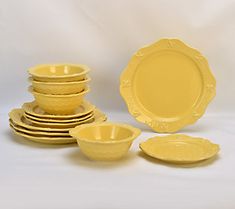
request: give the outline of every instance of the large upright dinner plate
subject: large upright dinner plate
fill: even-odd
[[[128,65],[121,75],[120,82],[120,92],[127,104],[129,112],[139,121],[148,125],[154,130],[158,132],[174,132],[189,124],[191,124],[198,120],[203,114],[208,104],[215,95],[216,82],[210,70],[206,59],[196,50],[186,45],[181,41],[177,39],[163,39],[153,44],[139,49],[131,59]]]

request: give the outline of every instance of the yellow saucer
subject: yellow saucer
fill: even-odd
[[[25,112],[24,111],[24,115],[27,119],[28,118],[32,120],[35,121],[35,120],[40,122],[59,123],[73,123],[80,122],[93,117],[93,112],[87,114],[83,116],[77,118],[61,119],[45,118],[37,117],[29,114]]]
[[[180,134],[173,134],[168,136],[160,137],[155,137],[151,138],[144,142],[140,143],[140,147],[143,152],[148,155],[155,158],[165,161],[173,163],[182,163],[180,164],[189,163],[193,163],[204,160],[208,159],[216,155],[219,151],[219,145],[211,143],[210,141],[202,138],[191,137],[186,135]]]
[[[92,112],[95,108],[96,107],[84,99],[82,103],[79,107],[78,107],[74,114],[70,115],[52,115],[47,113],[40,108],[35,101],[23,104],[22,108],[23,108],[26,113],[33,116],[42,118],[57,119],[70,119],[82,117]]]
[[[23,109],[14,109],[9,113],[9,117],[13,124],[17,125],[26,129],[28,129],[32,131],[37,131],[56,132],[67,132],[71,129],[69,128],[53,128],[36,126],[29,121],[23,116],[24,114],[24,113]],[[97,122],[101,122],[106,121],[107,118],[105,114],[100,111],[100,110],[96,108],[93,112],[94,112],[94,119],[90,122],[94,123]]]
[[[184,127],[197,121],[203,114],[208,104],[215,95],[216,82],[210,70],[206,59],[196,50],[186,45],[181,41],[176,39],[163,39],[153,44],[145,47],[136,52],[123,72],[120,79],[120,92],[128,107],[129,112],[139,121],[148,125],[154,130],[158,132],[174,132]]]

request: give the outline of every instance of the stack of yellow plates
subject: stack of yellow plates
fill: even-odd
[[[51,144],[59,144],[76,143],[76,140],[72,138],[69,134],[69,130],[74,127],[78,125],[89,123],[102,122],[106,120],[106,116],[98,109],[88,103],[89,102],[83,101],[83,107],[78,107],[83,111],[73,115],[49,115],[36,106],[35,102],[29,103],[24,103],[23,108],[17,109],[13,109],[9,114],[9,120],[10,126],[13,130],[15,134],[22,136],[32,141]],[[61,116],[63,118],[57,118]],[[35,108],[30,109],[34,106]]]

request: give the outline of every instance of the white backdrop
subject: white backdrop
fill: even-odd
[[[112,0],[0,0],[0,133],[0,208],[9,209],[75,208],[88,209],[150,208],[169,209],[235,209],[235,179],[234,175],[235,165],[235,143],[234,139],[235,131],[235,95],[235,0],[120,0],[116,1]],[[176,37],[202,52],[208,59],[211,69],[217,80],[217,96],[209,106],[207,113],[198,123],[180,131],[186,134],[205,137],[221,145],[221,151],[219,156],[215,161],[202,163],[193,168],[181,168],[165,164],[142,156],[138,151],[138,143],[158,134],[151,131],[133,120],[127,112],[125,105],[119,94],[119,76],[134,52],[144,45],[149,44],[163,37]],[[110,120],[129,123],[142,129],[143,133],[133,145],[130,154],[122,161],[111,164],[92,162],[81,155],[77,146],[49,146],[32,143],[13,136],[9,131],[7,114],[11,108],[21,106],[24,102],[32,100],[32,96],[27,92],[27,69],[32,66],[44,63],[62,63],[86,63],[91,69],[91,91],[88,96],[91,101],[107,113]]]
[[[92,78],[90,98],[97,105],[105,108],[122,110],[126,108],[119,94],[119,75],[134,52],[144,45],[149,44],[163,37],[177,37],[199,50],[207,57],[212,70],[217,79],[217,96],[212,105],[210,105],[209,111],[220,111],[234,110],[235,102],[234,96],[235,92],[235,72],[234,68],[235,64],[234,54],[235,48],[235,0],[179,0],[175,1],[159,0],[121,0],[117,1],[105,0],[49,0],[32,1],[28,0],[15,1],[11,0],[0,0],[0,53],[1,75],[0,81],[1,89],[9,89],[1,92],[0,106],[19,104],[32,97],[26,92],[27,81],[26,80],[27,74],[26,70],[30,67],[42,63],[49,63],[66,62],[87,64],[92,70],[91,74]]]

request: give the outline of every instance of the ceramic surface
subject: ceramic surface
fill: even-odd
[[[44,82],[32,80],[32,85],[34,90],[37,92],[45,94],[55,94],[59,95],[74,94],[81,92],[86,88],[87,88],[87,85],[90,80],[90,78],[88,78],[86,79],[81,81],[67,82]]]
[[[29,90],[33,95],[35,99],[38,106],[46,112],[50,114],[56,114],[67,115],[74,114],[76,110],[81,104],[86,93],[87,94],[89,92],[89,88],[86,89],[82,92],[76,94],[64,95],[40,94],[42,93],[35,92],[30,86]]]
[[[122,124],[113,123],[109,123],[105,122],[106,123],[87,124],[75,127],[75,128],[70,130],[69,132],[72,137],[76,138],[80,148],[83,153],[89,158],[95,160],[116,160],[124,156],[128,151],[131,145],[133,140],[142,132],[138,129],[128,125]]]
[[[92,112],[95,108],[95,106],[85,100],[83,100],[80,106],[75,110],[74,114],[68,115],[54,115],[46,113],[45,111],[41,109],[35,101],[34,102],[24,103],[22,107],[27,114],[37,117],[42,118],[49,119],[62,120],[78,119],[76,118],[82,117],[85,115],[92,113]]]
[[[191,137],[186,135],[180,134],[173,134],[168,136],[160,137],[155,137],[151,138],[144,142],[140,143],[140,147],[143,152],[152,157],[165,161],[173,163],[192,163],[208,159],[216,155],[219,151],[219,145],[211,143],[210,141],[202,138]]]
[[[120,92],[128,107],[129,112],[139,121],[148,125],[154,130],[158,132],[175,132],[187,125],[191,124],[198,120],[203,114],[208,104],[215,95],[216,82],[210,70],[206,59],[196,50],[185,45],[182,41],[175,39],[163,39],[153,44],[145,47],[136,52],[123,72],[120,79]]]
[[[83,80],[86,78],[86,74],[90,71],[88,67],[84,65],[64,64],[47,64],[45,65],[39,65],[29,69],[29,73],[35,80],[49,82],[58,82],[77,81]]]

